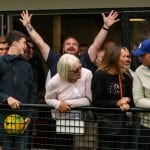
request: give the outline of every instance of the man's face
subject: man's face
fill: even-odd
[[[9,47],[7,43],[0,43],[0,57],[2,55],[6,55],[8,51]]]
[[[150,67],[150,53],[147,53],[139,57],[140,60],[143,65],[148,66]]]
[[[75,39],[71,38],[70,38],[66,40],[65,41],[63,45],[63,53],[67,53],[75,55],[78,55],[79,51],[79,44]]]
[[[18,41],[16,41],[16,47],[19,55],[20,54],[24,54],[24,51],[27,49],[26,40],[25,38],[22,38]]]
[[[25,54],[28,60],[29,60],[33,57],[34,53],[34,44],[32,42],[28,42],[27,45],[28,45],[26,51],[24,51]]]

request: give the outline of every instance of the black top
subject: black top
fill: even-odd
[[[117,101],[121,98],[120,93],[119,75],[112,75],[107,72],[102,70],[99,70],[95,72],[92,82],[92,94],[93,106],[100,107],[114,108],[118,106],[116,106]],[[133,102],[132,93],[132,79],[129,75],[125,74],[124,73],[124,78],[122,81],[122,85],[123,97],[129,97],[131,100],[131,104]]]

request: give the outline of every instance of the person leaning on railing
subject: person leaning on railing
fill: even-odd
[[[54,119],[67,119],[72,120],[70,119],[76,120],[81,120],[80,111],[73,112],[72,108],[84,106],[89,106],[92,100],[91,97],[91,88],[90,90],[91,85],[92,73],[91,71],[87,69],[82,67],[80,61],[76,56],[69,54],[65,54],[60,57],[60,58],[58,62],[57,69],[58,73],[49,80],[47,85],[46,90],[45,100],[48,105],[56,109],[52,111],[52,115]],[[63,150],[61,149],[70,150],[71,148],[73,143],[72,139],[72,135],[68,135],[64,133],[64,134],[60,135],[58,134],[56,138],[56,150]],[[65,122],[64,124],[61,126],[65,126]],[[68,112],[70,113],[65,113]],[[68,138],[65,137],[67,136]]]
[[[3,109],[1,113],[0,121],[0,125],[1,133],[4,133],[1,137],[3,142],[3,150],[14,149],[20,150],[24,150],[24,149],[28,150],[29,130],[26,128],[31,125],[30,124],[31,118],[33,114],[33,112],[31,112],[31,108],[28,108],[27,111],[23,111],[23,108],[20,108],[20,103],[27,103],[32,104],[37,102],[36,87],[34,82],[32,68],[28,62],[26,60],[24,56],[24,52],[26,48],[26,35],[21,32],[15,30],[11,30],[6,36],[6,40],[8,43],[9,47],[8,54],[0,57],[0,102],[6,104],[6,106],[3,106]],[[8,134],[4,131],[3,125],[4,123],[4,119],[11,114],[15,114],[23,116],[24,120],[24,127],[22,131],[20,136]]]
[[[126,132],[125,128],[126,124],[125,119],[126,121],[126,112],[130,107],[133,103],[132,94],[132,80],[130,76],[126,71],[126,61],[125,57],[126,53],[122,47],[115,44],[106,49],[102,60],[98,69],[94,75],[92,81],[92,104],[94,107],[107,108],[118,108],[121,110],[118,112],[110,112],[102,113],[98,114],[99,120],[98,136],[99,138],[99,150],[108,149],[125,149],[126,147]]]
[[[145,39],[147,40],[142,41],[137,49],[133,51],[133,54],[139,58],[142,64],[136,69],[133,82],[133,95],[135,106],[141,108],[150,108],[150,39]],[[146,112],[142,112],[141,114],[140,112],[140,123],[139,142],[139,149],[142,150],[149,150],[150,148],[150,113]]]

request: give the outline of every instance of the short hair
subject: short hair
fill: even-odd
[[[0,36],[0,43],[2,44],[7,43],[6,38],[4,36]]]
[[[69,36],[64,37],[62,41],[64,41],[62,43],[64,44],[66,40],[71,39],[69,38],[76,40],[79,45],[79,42],[77,38],[75,36],[71,35]]]
[[[79,57],[78,59],[76,56],[75,56],[71,54],[63,54],[60,58],[57,65],[57,71],[60,76],[62,79],[67,81],[68,79],[69,72],[71,71],[74,65],[74,64],[79,63],[80,63]]]
[[[11,46],[14,41],[18,41],[22,38],[25,38],[26,40],[26,35],[23,33],[19,31],[13,30],[11,30],[6,36],[6,40],[9,46]]]

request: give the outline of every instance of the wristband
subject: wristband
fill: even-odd
[[[103,26],[102,28],[107,31],[109,31],[109,28],[107,28]]]

